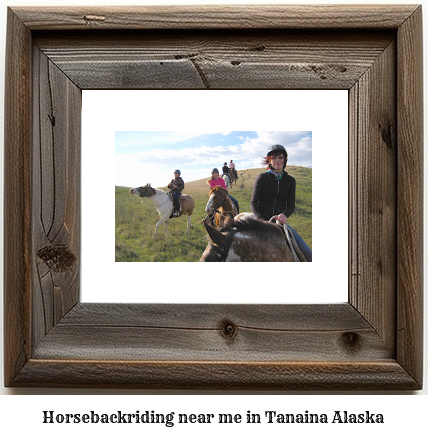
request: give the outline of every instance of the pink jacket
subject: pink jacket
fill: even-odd
[[[211,189],[217,186],[218,185],[225,188],[227,191],[227,188],[224,179],[220,177],[219,176],[216,180],[214,179],[210,180],[210,187]]]

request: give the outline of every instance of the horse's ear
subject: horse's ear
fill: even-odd
[[[233,226],[234,222],[234,218],[233,214],[229,211],[225,219],[225,226]]]
[[[204,222],[205,229],[207,230],[209,236],[214,244],[216,244],[223,248],[226,243],[227,239],[227,235],[224,235],[214,228],[208,223],[206,219],[202,222]]]

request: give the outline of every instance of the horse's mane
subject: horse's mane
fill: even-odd
[[[218,185],[216,186],[215,187],[211,189],[210,194],[210,195],[214,192],[224,190],[225,193],[228,194],[227,190],[223,187]]]
[[[234,228],[239,232],[246,232],[250,231],[265,236],[283,234],[282,230],[277,224],[267,223],[263,221],[252,218],[247,218],[240,220],[236,220],[229,226],[225,226],[219,229],[220,232],[230,232],[231,229]]]

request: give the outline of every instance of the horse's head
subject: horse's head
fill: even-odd
[[[211,214],[215,210],[223,206],[224,202],[228,195],[227,190],[220,186],[216,186],[210,191],[209,198],[205,210],[207,214]]]
[[[212,214],[215,208],[214,207],[213,203],[214,199],[214,195],[212,194],[210,194],[209,199],[206,205],[205,212],[208,214]]]
[[[136,188],[130,189],[130,194],[138,195],[139,196],[143,198],[152,196],[155,194],[155,190],[153,189],[149,183],[145,185],[147,186],[142,187],[138,187]]]
[[[209,237],[209,244],[200,258],[200,262],[213,262],[224,261],[227,257],[230,246],[230,243],[228,243],[229,233],[224,233],[212,227],[213,220],[208,217],[203,220],[204,225]],[[234,219],[233,214],[229,212],[226,218],[225,223],[226,227],[232,227],[234,223]]]

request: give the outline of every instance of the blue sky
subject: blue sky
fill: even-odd
[[[221,171],[224,162],[234,161],[238,170],[261,167],[261,160],[266,154],[269,147],[274,144],[281,144],[288,150],[288,165],[312,167],[312,132],[308,131],[115,131],[115,184],[121,186],[134,187],[150,183],[155,187],[165,186],[173,177],[174,169],[180,169],[185,182],[206,178],[210,176],[212,167],[217,167]]]

